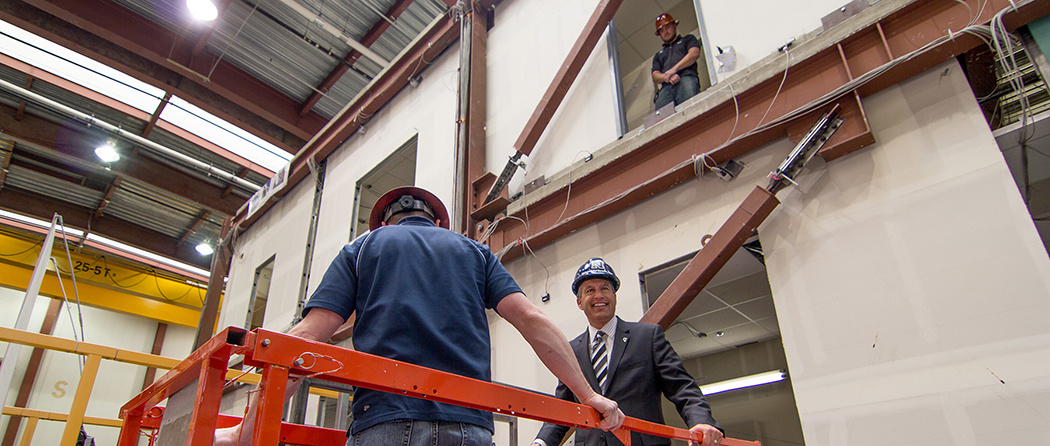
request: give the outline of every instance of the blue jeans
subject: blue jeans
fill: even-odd
[[[396,420],[379,424],[359,432],[348,439],[346,446],[492,446],[492,434],[488,429],[468,423],[437,421]]]
[[[659,109],[673,101],[675,105],[679,105],[700,92],[700,86],[698,77],[692,76],[681,76],[679,83],[672,85],[666,83],[662,84],[655,101],[655,109]]]

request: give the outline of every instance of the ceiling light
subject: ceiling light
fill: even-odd
[[[204,256],[211,255],[214,251],[212,246],[206,243],[199,243],[195,248],[197,252]]]
[[[776,370],[728,380],[704,385],[700,386],[702,393],[708,395],[743,388],[761,385],[781,381],[786,377],[786,373],[782,370]]]
[[[215,5],[210,0],[187,0],[186,3],[188,8],[195,19],[202,21],[210,21],[216,19],[218,15],[218,11]]]
[[[95,149],[95,154],[103,161],[108,163],[117,161],[120,159],[120,155],[116,150],[112,143],[107,143],[107,144],[99,146]]]

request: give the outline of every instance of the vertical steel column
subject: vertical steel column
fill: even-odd
[[[317,170],[311,172],[314,176],[316,184],[308,231],[302,272],[300,280],[297,308],[295,315],[292,321],[293,325],[299,322],[302,318],[302,313],[307,299],[308,285],[312,265],[312,261],[316,240],[316,233],[318,222],[321,200],[322,200],[326,170],[327,161],[322,161],[317,165]]]
[[[487,64],[487,35],[489,24],[489,11],[483,5],[475,3],[470,19],[471,23],[471,31],[469,38],[471,42],[468,121],[467,125],[466,196],[467,209],[465,213],[466,235],[472,239],[476,231],[475,222],[469,215],[482,205],[479,193],[484,193],[488,190],[479,191],[478,182],[486,173]]]
[[[159,322],[155,333],[155,337],[151,351],[151,354],[156,355],[160,355],[163,345],[168,325],[162,322]],[[157,368],[149,367],[146,372],[141,390],[145,390],[155,380]]]
[[[233,252],[232,239],[232,217],[227,217],[223,224],[220,240],[213,254],[212,264],[204,305],[201,311],[201,317],[197,329],[194,345],[194,350],[200,348],[212,337],[219,309],[220,300],[225,287],[225,282],[228,275]]]

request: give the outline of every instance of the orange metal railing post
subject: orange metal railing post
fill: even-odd
[[[280,434],[280,423],[274,421],[281,419],[285,401],[285,395],[289,373],[288,368],[274,365],[268,365],[264,368],[262,381],[258,393],[259,403],[253,429],[254,433],[251,446],[277,446]]]
[[[196,391],[195,402],[188,436],[190,445],[208,445],[212,443],[217,422],[229,356],[230,349],[226,348],[220,350],[207,359],[202,366]]]
[[[101,356],[92,354],[87,356],[86,361],[66,424],[61,440],[60,446],[72,446],[76,443],[84,418],[88,401],[96,378],[99,366],[101,362]]]
[[[118,446],[133,446],[137,445],[142,425],[143,414],[142,411],[133,411],[125,415],[117,443]]]

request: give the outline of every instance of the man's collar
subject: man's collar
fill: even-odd
[[[605,325],[600,329],[607,335],[611,336],[615,335],[617,327],[618,317],[614,317]],[[589,339],[593,339],[598,329],[594,328],[592,325],[588,324],[588,331]]]
[[[425,217],[420,216],[416,215],[410,215],[412,216],[407,216],[398,221],[395,225],[402,225],[425,226],[436,226],[433,222]]]
[[[672,45],[682,38],[682,36],[680,35],[676,35],[675,39],[669,42],[664,42],[662,46],[667,47]]]

